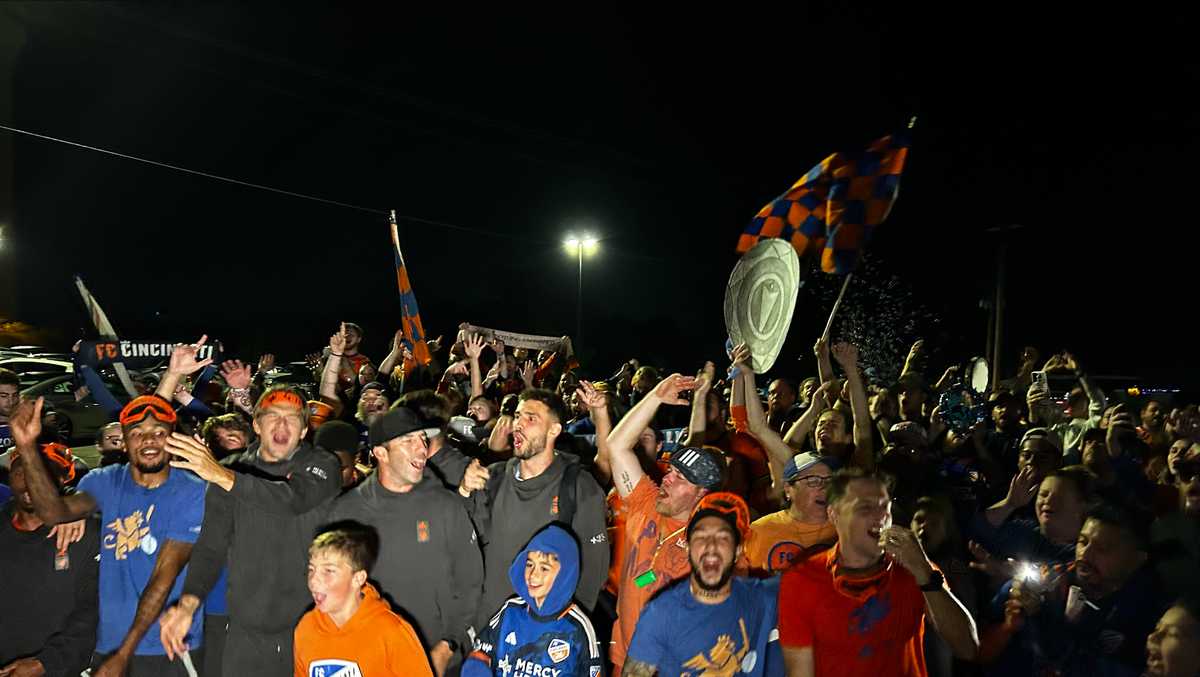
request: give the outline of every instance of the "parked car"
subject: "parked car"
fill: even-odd
[[[8,369],[20,374],[31,372],[53,372],[71,374],[73,370],[72,361],[64,359],[33,357],[19,357],[0,357],[0,367]]]
[[[79,442],[89,444],[93,442],[96,431],[110,421],[109,414],[99,405],[91,394],[80,400],[76,400],[73,374],[66,373],[49,377],[23,390],[22,395],[27,398],[44,397],[47,407],[58,413],[58,431],[63,437],[73,443]],[[116,393],[124,392],[115,378],[102,374],[102,378],[111,392]]]

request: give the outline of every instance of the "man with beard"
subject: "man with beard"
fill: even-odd
[[[615,673],[620,673],[630,641],[643,608],[655,593],[688,574],[687,542],[683,535],[692,511],[703,496],[721,487],[725,470],[724,458],[717,450],[700,447],[684,447],[671,454],[668,470],[659,487],[645,472],[634,449],[641,434],[650,424],[661,404],[687,405],[681,394],[696,388],[698,379],[673,374],[651,389],[621,420],[608,438],[609,457],[614,483],[626,510],[623,550],[625,554],[617,600],[618,619],[613,628],[611,655]]]
[[[157,619],[163,607],[181,595],[184,571],[201,526],[205,502],[204,483],[190,473],[170,468],[165,443],[174,428],[177,416],[168,402],[154,395],[137,397],[122,409],[120,417],[130,461],[129,465],[113,465],[90,472],[80,483],[76,493],[64,496],[42,463],[24,463],[25,478],[37,517],[47,524],[61,524],[99,513],[103,527],[99,573],[100,619],[93,663],[95,677],[187,674],[182,663],[170,664],[160,639]],[[37,437],[41,432],[41,397],[35,403],[23,402],[11,423],[19,454],[35,458]],[[172,361],[172,369],[186,370],[206,366],[192,359],[188,363]],[[189,641],[194,650],[201,647],[200,625]],[[198,620],[202,611],[198,604],[191,618]]]
[[[891,526],[891,501],[883,477],[851,467],[836,474],[827,491],[828,514],[838,533],[838,545],[801,561],[783,574],[779,595],[779,630],[788,677],[835,675],[842,677],[876,677],[883,675],[926,677],[923,648],[923,633],[931,622],[960,660],[973,660],[978,649],[974,620],[950,591],[941,572],[931,564],[916,536],[906,528]]]
[[[307,408],[303,394],[287,387],[272,387],[260,397],[253,410],[253,428],[259,439],[243,453],[219,463],[208,448],[196,438],[175,434],[167,442],[168,451],[181,458],[172,465],[191,470],[210,484],[202,531],[179,602],[166,611],[162,620],[162,640],[169,657],[187,649],[186,637],[202,599],[214,588],[223,569],[228,566],[228,633],[222,659],[223,674],[285,677],[292,674],[293,630],[310,599],[306,580],[307,550],[316,529],[323,523],[328,503],[341,492],[341,474],[337,456],[304,442],[308,427]],[[173,375],[169,369],[164,386]]]
[[[335,501],[328,519],[333,522],[351,520],[377,529],[381,544],[373,575],[381,595],[406,612],[428,654],[435,675],[443,675],[469,640],[466,629],[473,623],[483,577],[483,566],[473,527],[461,499],[445,488],[426,466],[430,450],[428,439],[441,431],[425,427],[415,411],[400,405],[372,423],[370,444],[379,469],[361,485]]]
[[[461,475],[458,492],[469,501],[469,510],[483,544],[485,561],[510,563],[536,533],[551,522],[559,522],[575,534],[581,545],[582,567],[575,597],[589,613],[595,604],[608,569],[610,555],[606,534],[606,512],[603,492],[589,473],[581,471],[577,457],[554,450],[554,442],[563,431],[562,402],[552,391],[530,388],[521,393],[513,425],[513,458],[484,467],[474,459]],[[503,566],[487,567],[475,628],[482,629],[491,616],[514,591]],[[461,462],[462,454],[446,444],[431,457],[451,483],[456,473],[449,472],[450,465]]]
[[[1148,521],[1135,511],[1104,503],[1089,512],[1076,544],[1074,562],[1070,567],[1039,568],[1005,585],[992,603],[992,617],[1004,619],[986,631],[980,659],[998,658],[998,674],[1055,674],[1069,677],[1116,676],[1135,677],[1144,673],[1146,639],[1169,604],[1148,562]]]
[[[687,580],[678,582],[647,604],[638,621],[621,673],[624,677],[650,677],[654,675],[698,674],[763,676],[778,671],[782,662],[776,629],[779,578],[753,579],[733,575],[736,562],[742,556],[743,544],[749,535],[748,508],[739,496],[725,492],[717,492],[700,499],[687,524],[686,534],[690,575]]]
[[[60,676],[77,675],[88,667],[96,641],[98,614],[97,588],[99,548],[97,521],[86,520],[84,539],[61,550],[48,537],[49,527],[36,515],[23,466],[25,462],[46,463],[52,468],[57,487],[65,487],[71,476],[73,467],[64,449],[57,445],[42,445],[41,456],[17,456],[12,460],[11,479],[15,496],[5,504],[0,501],[0,581],[5,581],[5,592],[0,597],[0,677]]]

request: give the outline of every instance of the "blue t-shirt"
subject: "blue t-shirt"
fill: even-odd
[[[102,524],[99,584],[100,616],[96,649],[97,653],[110,653],[118,648],[132,624],[140,596],[151,578],[159,548],[169,539],[193,544],[199,536],[204,512],[204,495],[207,484],[192,473],[176,469],[171,470],[165,483],[154,489],[147,489],[133,481],[128,463],[100,468],[88,473],[80,482],[78,490],[89,494],[96,500]],[[138,645],[135,655],[161,655],[165,653],[161,644],[159,624],[157,619]],[[203,604],[197,610],[186,642],[193,648],[202,645]],[[172,604],[180,597],[187,570],[185,566],[174,582],[166,606]]]
[[[10,488],[6,485],[0,483],[0,505],[2,505],[6,502],[12,497],[12,493]]]
[[[0,452],[5,452],[14,446],[14,442],[11,435],[11,430],[8,423],[0,423]]]
[[[690,576],[672,585],[647,604],[638,621],[627,655],[627,660],[637,660],[657,667],[658,674],[696,677],[709,674],[775,677],[784,675],[783,659],[778,640],[777,605],[780,577],[759,580],[737,577],[732,580],[731,595],[723,602],[714,606],[698,602],[691,593]]]

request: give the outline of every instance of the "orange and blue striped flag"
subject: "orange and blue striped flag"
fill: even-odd
[[[885,220],[898,194],[900,177],[907,156],[909,141],[907,132],[882,137],[860,153],[834,153],[810,170],[785,193],[762,208],[740,237],[737,247],[738,254],[746,252],[762,239],[780,238],[790,241],[802,258],[820,252],[822,270],[827,273],[846,274],[852,272],[874,228]]]
[[[390,225],[396,271],[402,311],[402,329],[404,337],[408,342],[414,358],[420,365],[428,365],[432,358],[427,343],[417,304],[399,244],[397,223],[394,210],[390,216]]]

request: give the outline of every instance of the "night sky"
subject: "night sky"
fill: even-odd
[[[806,9],[789,14],[652,16],[589,5],[585,15],[482,15],[468,9],[440,18],[394,10],[111,3],[5,3],[0,20],[25,24],[28,39],[17,65],[12,126],[216,174],[455,226],[402,220],[401,238],[426,329],[436,337],[463,321],[515,331],[557,335],[575,333],[577,263],[560,245],[566,233],[589,231],[603,238],[598,255],[584,262],[585,371],[603,376],[628,356],[686,371],[723,351],[722,301],[738,235],[757,210],[834,150],[854,150],[919,116],[898,204],[871,244],[874,271],[855,296],[889,306],[856,316],[891,318],[889,327],[860,323],[856,330],[892,347],[924,334],[937,350],[931,369],[983,352],[995,265],[994,227],[1021,224],[1009,250],[1008,368],[1022,345],[1071,350],[1095,373],[1140,376],[1163,384],[1196,385],[1200,370],[1192,356],[1195,168],[1200,129],[1194,103],[1200,67],[1160,50],[1154,38],[1116,44],[1100,31],[1042,26],[985,39],[977,30],[996,18],[900,16],[869,11]],[[269,349],[290,360],[322,347],[340,319],[357,321],[367,329],[366,352],[379,360],[400,318],[385,217],[251,189],[20,136],[15,142],[16,222],[4,256],[20,270],[21,319],[58,330],[68,343],[89,327],[70,278],[81,273],[123,336],[184,341],[205,332],[245,358]],[[812,371],[811,347],[828,311],[832,282],[814,279],[800,295],[789,339],[774,372],[800,377]],[[888,295],[873,293],[894,275]]]

